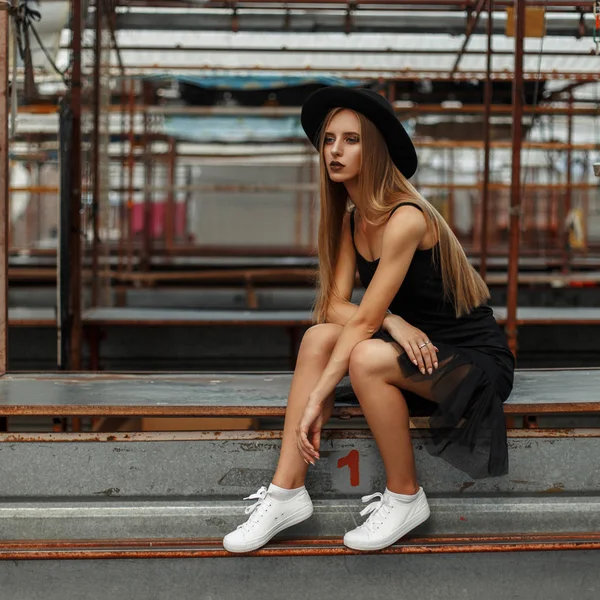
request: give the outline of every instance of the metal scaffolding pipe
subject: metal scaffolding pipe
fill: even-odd
[[[100,227],[99,221],[100,217],[99,201],[101,192],[100,183],[100,138],[101,84],[100,72],[101,68],[102,38],[102,0],[96,0],[95,20],[93,87],[93,120],[92,143],[92,214],[93,231],[92,246],[92,306],[97,306],[99,298],[99,277]]]
[[[506,330],[508,338],[509,347],[516,357],[517,351],[517,324],[516,319],[518,296],[518,267],[521,217],[521,154],[523,130],[522,122],[523,116],[523,54],[525,23],[525,0],[515,0],[516,7],[514,12],[515,24],[515,78],[513,82],[512,95],[513,120],[512,125],[512,141],[513,145],[512,160],[509,254],[508,277],[507,312]]]
[[[455,80],[460,81],[483,80],[486,76],[485,72],[474,69],[457,72],[452,76],[448,70],[421,70],[415,71],[409,68],[391,68],[385,67],[361,68],[338,67],[334,63],[324,66],[288,67],[276,66],[248,65],[234,66],[223,64],[200,65],[196,64],[154,64],[138,64],[128,68],[129,75],[140,75],[168,70],[173,76],[179,72],[186,73],[202,73],[218,71],[235,73],[240,72],[260,73],[265,72],[295,73],[306,75],[307,71],[312,75],[319,74],[335,74],[341,77],[369,79],[391,79],[399,81],[418,81],[428,79],[432,81],[446,81]],[[600,81],[600,72],[575,73],[567,71],[528,71],[523,74],[524,80],[565,80],[591,82]],[[506,71],[493,72],[493,79],[508,81],[512,81],[515,76],[514,72]],[[117,68],[111,68],[111,74],[117,74]]]
[[[563,258],[562,272],[566,274],[569,270],[570,249],[569,242],[569,229],[567,225],[567,220],[570,214],[572,205],[572,152],[573,130],[573,116],[570,112],[567,119],[567,143],[569,146],[567,150],[566,161],[566,185],[564,203],[561,209],[561,239]],[[571,90],[569,93],[569,105],[572,109],[573,101],[573,94]]]
[[[355,55],[367,54],[380,55],[448,55],[457,53],[455,48],[430,48],[426,49],[414,48],[337,48],[312,46],[303,48],[285,46],[255,47],[227,46],[200,46],[180,45],[176,46],[156,45],[123,45],[118,47],[121,54],[131,52],[141,53],[146,52],[193,53],[241,53],[264,54],[270,53],[285,54],[303,54],[324,53],[336,55],[344,55],[348,54]],[[544,56],[553,57],[590,57],[590,53],[586,51],[544,50]],[[485,50],[470,49],[463,52],[464,56],[483,56],[487,54]],[[513,50],[498,50],[494,53],[499,56],[513,56]],[[539,56],[539,51],[525,51],[523,56]],[[84,46],[83,50],[93,50],[93,46]]]
[[[360,10],[363,6],[370,10],[384,6],[389,10],[390,8],[399,7],[403,10],[431,11],[452,10],[464,11],[475,6],[477,0],[364,0],[356,2],[345,0],[289,0],[284,3],[279,0],[240,0],[236,1],[226,0],[209,0],[201,5],[205,8],[224,8],[230,10],[234,8],[258,8],[274,4],[278,7],[310,6],[311,10],[318,9],[327,9],[333,6],[352,7],[353,10]],[[119,0],[119,6],[149,8],[190,8],[190,3],[183,0]],[[536,0],[534,4],[550,9],[562,9],[579,8],[592,11],[594,0],[569,1],[565,0]],[[514,0],[498,0],[495,6],[500,9],[514,6]]]
[[[7,372],[8,358],[8,234],[9,210],[9,160],[8,137],[9,102],[9,81],[8,77],[9,65],[9,13],[4,6],[0,8],[0,293],[2,300],[0,308],[0,377]],[[5,430],[7,425],[5,419],[0,419],[0,429]]]
[[[479,0],[473,14],[469,15],[469,18],[466,31],[465,38],[457,56],[451,72],[453,76],[458,69],[462,57],[465,53],[468,44],[478,22],[486,0]],[[491,35],[490,24],[492,20],[492,16],[490,11],[488,21],[488,35]],[[488,78],[489,76],[489,68],[488,70]]]
[[[81,316],[81,273],[82,269],[81,254],[81,194],[82,182],[81,159],[81,121],[82,83],[81,52],[83,19],[82,0],[72,0],[72,55],[71,88],[72,129],[71,144],[71,177],[70,212],[69,251],[71,263],[71,275],[69,283],[70,315],[70,353],[67,368],[71,370],[81,370],[82,321]]]
[[[444,8],[453,7],[463,10],[475,6],[477,0],[360,0],[356,2],[345,0],[291,0],[284,3],[286,7],[296,5],[341,5],[345,6],[356,5],[377,5],[415,7],[419,11],[423,6],[428,7]],[[281,0],[243,0],[231,2],[230,0],[204,2],[204,7],[215,8],[221,7],[230,8],[234,5],[239,8],[250,6],[273,4],[282,5]],[[579,8],[591,10],[595,0],[536,0],[535,5],[557,8]],[[497,8],[504,8],[513,6],[517,0],[499,0],[495,3]],[[142,6],[147,6],[147,2],[143,2]]]
[[[144,108],[149,114],[167,115],[228,116],[260,116],[277,117],[300,116],[300,107],[237,107],[177,106],[149,106]],[[485,104],[479,104],[456,106],[443,106],[439,104],[420,104],[412,106],[395,106],[395,112],[401,118],[407,118],[413,115],[476,115],[485,113]],[[598,111],[596,107],[575,107],[571,109],[567,106],[550,106],[536,105],[536,106],[523,106],[523,115],[543,115],[547,114],[562,115],[567,115],[571,113],[578,116],[584,116],[597,117]],[[491,114],[498,115],[511,116],[513,109],[510,105],[491,105]],[[119,112],[119,108],[115,105],[110,112]],[[600,82],[600,75],[597,76]]]
[[[480,264],[480,275],[485,281],[487,272],[488,231],[489,211],[490,158],[491,150],[490,122],[491,116],[492,91],[491,69],[492,71],[492,26],[493,0],[488,0],[487,57],[487,74],[484,91],[484,106],[485,108],[483,120],[484,146],[484,170],[481,211]]]

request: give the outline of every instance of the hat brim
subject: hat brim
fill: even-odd
[[[307,136],[313,145],[318,149],[320,130],[327,114],[334,108],[346,108],[361,113],[372,122],[382,134],[392,160],[396,166],[407,179],[413,176],[417,169],[418,161],[415,148],[410,137],[396,116],[390,104],[383,98],[374,92],[338,86],[332,86],[318,90],[309,96],[302,107],[301,118],[301,124]]]

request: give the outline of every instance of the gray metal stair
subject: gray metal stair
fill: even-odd
[[[86,540],[143,539],[166,540],[175,538],[220,540],[222,536],[247,519],[243,511],[248,502],[173,498],[168,500],[132,499],[113,499],[78,501],[34,501],[4,502],[0,504],[0,540]],[[483,535],[583,533],[600,530],[600,496],[561,496],[557,497],[535,496],[518,498],[496,497],[433,498],[429,501],[432,513],[430,519],[411,533],[409,538],[446,535],[467,536]],[[275,539],[292,540],[303,538],[340,537],[365,519],[358,514],[364,506],[358,497],[333,500],[314,500],[315,512],[310,519],[282,533]]]

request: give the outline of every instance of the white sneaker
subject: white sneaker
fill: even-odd
[[[362,498],[362,502],[369,502],[379,496],[380,501],[371,503],[360,512],[361,516],[371,513],[368,519],[357,528],[346,533],[344,537],[344,544],[352,549],[368,551],[379,550],[391,545],[427,519],[430,515],[430,511],[426,497],[422,487],[420,487],[415,499],[409,502],[404,502],[391,496],[387,488],[383,494],[377,493]]]
[[[255,503],[245,509],[245,513],[251,515],[248,520],[232,532],[226,535],[223,541],[224,548],[230,552],[240,553],[253,551],[263,546],[280,531],[305,520],[313,514],[313,505],[308,492],[304,489],[289,500],[276,500],[263,485],[257,492],[244,499],[258,499]]]

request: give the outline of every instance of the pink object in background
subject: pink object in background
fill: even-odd
[[[155,202],[150,204],[150,213],[151,233],[153,238],[164,238],[166,221],[166,202]],[[175,203],[174,228],[174,237],[183,237],[185,234],[185,203]],[[144,203],[137,203],[133,205],[132,216],[132,222],[134,235],[142,233],[144,229]]]

